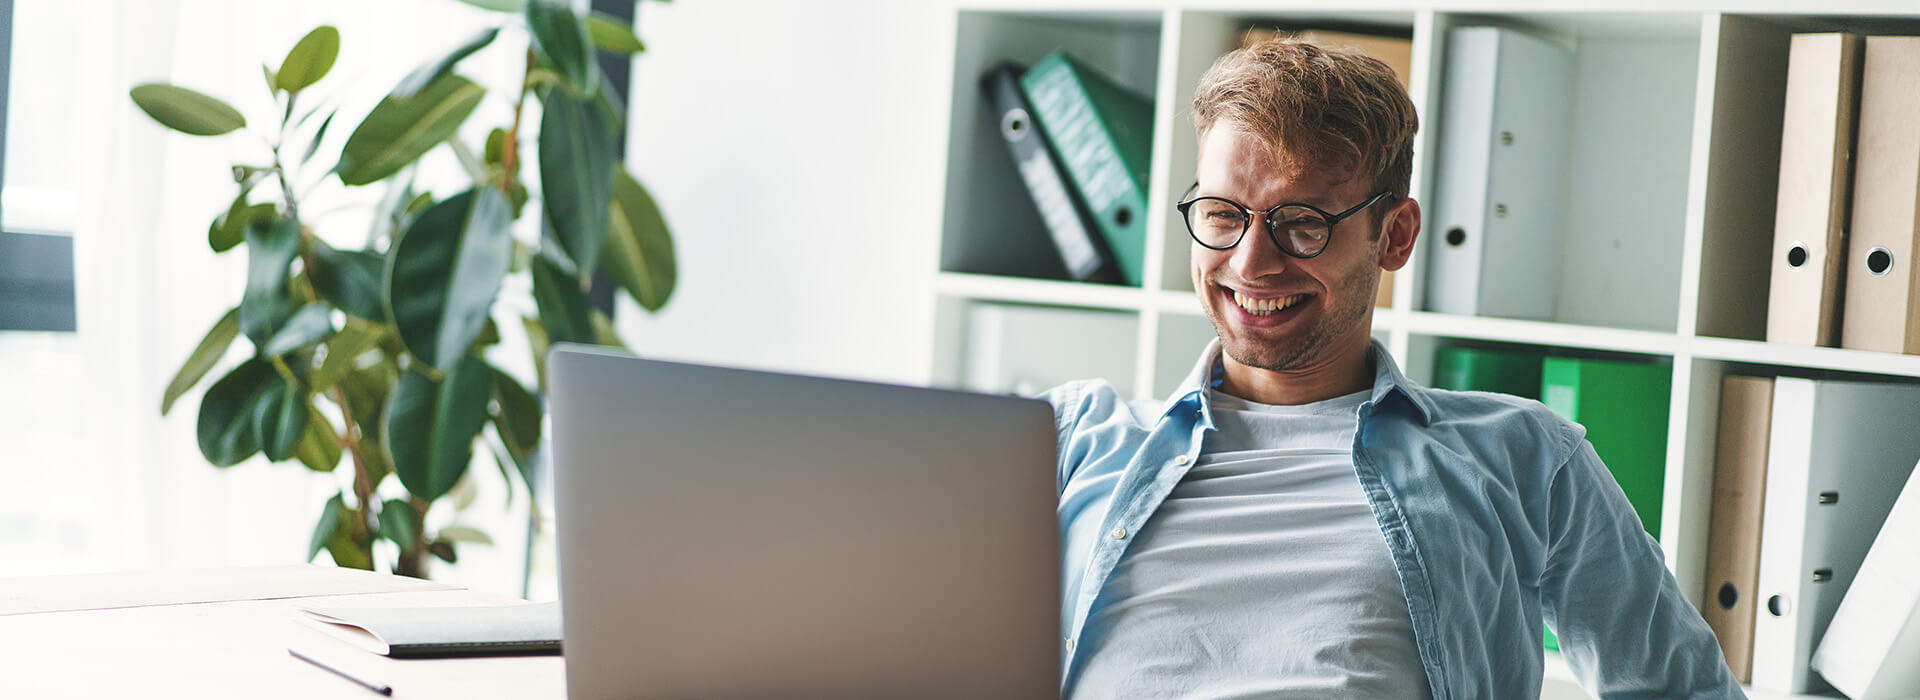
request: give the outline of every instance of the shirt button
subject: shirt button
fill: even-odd
[[[1122,527],[1115,527],[1111,532],[1111,536],[1116,540],[1125,538],[1126,534],[1126,530]]]
[[[1066,650],[1069,652],[1074,652],[1076,645],[1075,639],[1067,639],[1066,642]]]
[[[1174,464],[1179,465],[1183,465],[1188,464],[1189,460],[1188,456],[1184,455],[1179,455],[1174,458]]]

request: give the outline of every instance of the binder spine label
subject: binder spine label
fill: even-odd
[[[1019,160],[1018,167],[1029,190],[1070,271],[1076,279],[1084,279],[1093,275],[1101,265],[1101,260],[1091,241],[1090,235],[1084,227],[1064,183],[1050,161],[1044,149],[1034,149]]]

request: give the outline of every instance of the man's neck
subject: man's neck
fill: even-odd
[[[1271,405],[1299,405],[1317,402],[1369,389],[1374,385],[1375,373],[1368,346],[1363,344],[1357,351],[1341,352],[1309,365],[1294,369],[1276,371],[1241,364],[1223,352],[1222,361],[1226,376],[1219,389],[1228,394],[1253,402]]]

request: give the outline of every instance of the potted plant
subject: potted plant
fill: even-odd
[[[257,455],[327,473],[349,463],[352,484],[326,501],[312,536],[309,560],[324,548],[340,566],[374,569],[376,540],[397,546],[392,572],[424,577],[429,555],[454,562],[457,542],[487,539],[469,527],[429,528],[428,514],[466,475],[478,444],[492,451],[507,479],[524,481],[542,437],[545,350],[553,342],[620,344],[609,319],[589,304],[585,289],[598,269],[648,311],[659,311],[673,292],[676,274],[672,241],[662,216],[645,187],[616,161],[615,136],[623,118],[602,89],[595,49],[631,55],[644,49],[629,26],[600,14],[582,16],[557,0],[468,0],[509,18],[409,74],[360,121],[329,166],[322,140],[339,113],[311,95],[337,58],[341,35],[330,25],[313,29],[264,75],[279,120],[266,131],[258,161],[233,165],[238,195],[210,224],[207,241],[216,253],[245,252],[247,278],[242,296],[193,351],[164,392],[162,414],[214,369],[242,335],[254,351],[236,366],[223,368],[200,402],[197,430],[200,451],[214,466],[229,467]],[[509,122],[493,128],[481,146],[467,145],[458,134],[487,91],[457,71],[463,60],[490,46],[508,50],[499,35],[526,29],[525,70]],[[320,168],[349,188],[385,187],[363,248],[336,247],[318,237],[302,217],[302,193],[293,185]],[[142,84],[131,89],[132,100],[157,122],[182,133],[211,137],[253,130],[240,112],[221,100],[174,84]],[[536,313],[519,316],[537,372],[535,388],[489,361],[503,343],[495,312],[505,279],[528,277]],[[421,157],[443,146],[458,156],[472,182],[456,192],[419,191],[413,174]],[[543,219],[546,234],[516,237],[515,221],[528,216]],[[531,169],[542,196],[531,199],[524,177]],[[540,109],[537,134],[523,118]]]

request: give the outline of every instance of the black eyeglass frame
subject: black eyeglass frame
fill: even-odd
[[[1331,244],[1334,227],[1341,221],[1353,216],[1392,194],[1392,190],[1384,190],[1362,203],[1336,214],[1327,212],[1313,205],[1305,203],[1283,203],[1261,212],[1261,219],[1271,242],[1282,252],[1298,259],[1311,259],[1323,253]],[[1251,226],[1255,211],[1231,199],[1210,196],[1187,199],[1198,186],[1197,180],[1175,205],[1189,231],[1190,238],[1203,247],[1213,250],[1229,250],[1242,242]],[[1275,212],[1288,207],[1297,207],[1307,209],[1322,217],[1327,223],[1327,243],[1312,254],[1299,254],[1280,242],[1272,216]],[[1226,246],[1214,246],[1202,241],[1193,229],[1189,211],[1195,203],[1208,199],[1223,202],[1240,210],[1244,217],[1242,233]]]

